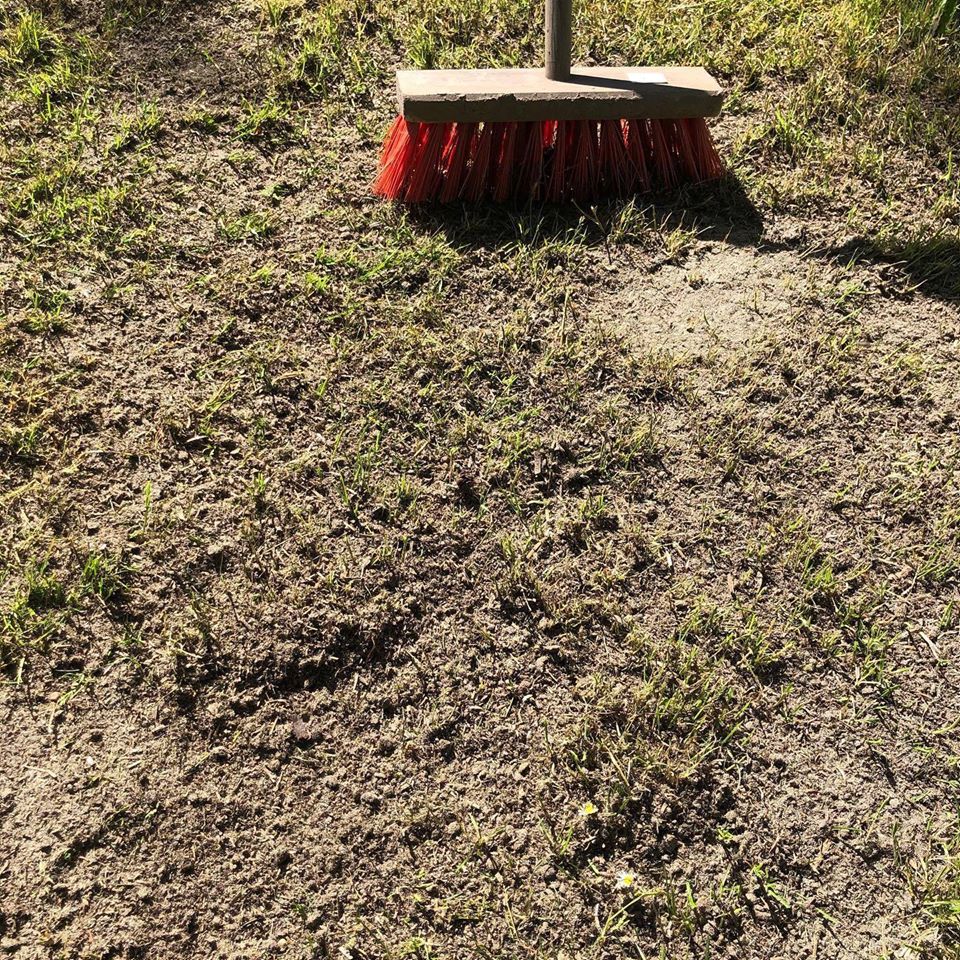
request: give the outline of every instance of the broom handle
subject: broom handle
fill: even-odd
[[[563,81],[570,79],[572,36],[572,0],[545,0],[545,71],[547,79]]]

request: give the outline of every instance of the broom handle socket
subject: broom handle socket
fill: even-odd
[[[545,0],[545,72],[548,79],[564,81],[570,79],[572,35],[572,0]]]

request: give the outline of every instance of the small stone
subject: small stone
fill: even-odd
[[[311,744],[320,739],[320,733],[315,725],[307,721],[300,719],[295,719],[291,725],[291,734],[294,741],[300,744]]]

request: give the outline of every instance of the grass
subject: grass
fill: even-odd
[[[732,170],[725,184],[586,209],[391,209],[366,194],[378,142],[393,110],[387,77],[396,64],[455,67],[537,63],[541,42],[538,10],[511,0],[482,3],[269,0],[251,7],[125,3],[96,14],[49,4],[5,8],[0,19],[0,658],[10,717],[4,751],[72,782],[78,750],[95,761],[83,791],[107,814],[92,822],[67,794],[34,815],[64,837],[54,868],[79,913],[54,921],[36,888],[15,877],[15,935],[31,945],[53,929],[66,956],[117,902],[110,888],[90,902],[88,871],[124,872],[119,856],[161,864],[170,903],[151,885],[149,910],[175,942],[246,942],[257,955],[388,957],[757,956],[843,941],[860,954],[946,960],[957,948],[955,681],[959,563],[955,378],[960,51],[951,4],[765,1],[674,9],[657,0],[623,0],[580,8],[577,57],[593,62],[703,62],[730,87],[728,109],[715,128]],[[700,351],[684,306],[695,301],[717,336]],[[244,869],[221,870],[225,830]],[[42,714],[43,752],[31,738],[30,703]],[[675,310],[679,328],[680,348],[657,325]],[[23,857],[17,839],[1,834],[3,856]],[[724,322],[750,331],[729,343]]]

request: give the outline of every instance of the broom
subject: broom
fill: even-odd
[[[704,118],[718,115],[725,94],[710,74],[700,67],[612,68],[571,67],[572,0],[545,0],[545,70],[521,69],[398,71],[397,80],[399,114],[386,137],[373,190],[379,196],[407,203],[526,199],[554,202],[587,201],[721,177],[724,170]]]

